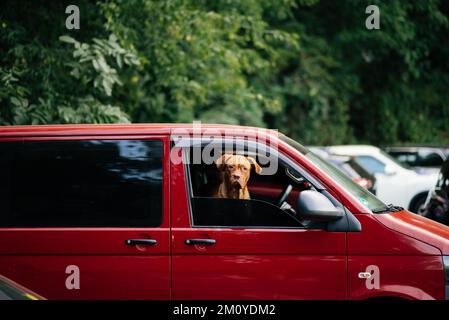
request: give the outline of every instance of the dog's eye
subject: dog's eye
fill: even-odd
[[[232,169],[230,170],[234,169],[234,165],[229,165],[229,167],[228,165],[229,169]]]
[[[245,171],[248,171],[248,168],[247,167],[243,167],[244,172]]]

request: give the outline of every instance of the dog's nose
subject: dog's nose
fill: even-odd
[[[240,175],[233,174],[232,177],[235,179],[239,179],[240,177]]]

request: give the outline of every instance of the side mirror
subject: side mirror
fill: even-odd
[[[394,167],[394,166],[387,164],[384,168],[384,174],[390,176],[394,175],[398,172],[397,171]]]
[[[328,198],[322,194],[316,191],[310,190],[305,190],[301,192],[300,191],[297,201],[298,216],[307,220],[318,221],[333,221],[343,217],[343,212],[334,206],[332,202]]]

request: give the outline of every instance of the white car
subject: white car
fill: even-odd
[[[332,146],[324,148],[328,153],[335,155],[344,155],[354,157],[358,163],[371,173],[375,175],[377,182],[377,190],[376,194],[383,202],[400,206],[408,209],[413,212],[418,212],[420,207],[422,207],[426,199],[428,192],[433,188],[437,181],[438,173],[434,172],[428,172],[418,173],[411,169],[407,168],[379,148],[367,145],[346,145],[342,146]]]

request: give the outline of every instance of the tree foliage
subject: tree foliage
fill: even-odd
[[[49,3],[42,0],[29,2],[5,0],[0,4],[0,124],[89,123],[118,122],[188,122],[197,119],[207,122],[229,123],[278,128],[293,137],[310,144],[329,144],[353,142],[383,143],[412,142],[449,143],[447,125],[449,114],[447,85],[449,81],[447,55],[449,48],[444,42],[449,26],[449,5],[441,0],[419,0],[411,2],[396,0],[373,1],[353,0],[341,1],[319,0],[226,0],[218,1],[196,0],[133,0],[77,1],[81,14],[81,30],[66,30],[65,25],[65,8],[70,2]],[[379,5],[381,15],[381,30],[365,29],[365,7],[371,4]]]

